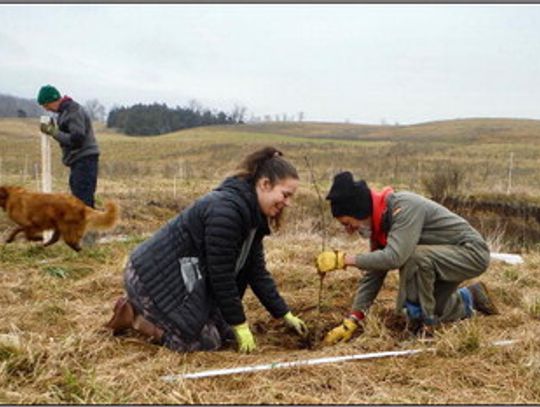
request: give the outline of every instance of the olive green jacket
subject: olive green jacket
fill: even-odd
[[[383,249],[357,255],[356,260],[357,267],[366,271],[360,282],[359,289],[355,298],[353,309],[366,312],[380,290],[387,272],[394,269],[402,269],[407,262],[416,251],[418,246],[435,246],[435,253],[437,245],[445,246],[445,250],[441,250],[441,256],[447,256],[448,261],[443,264],[455,263],[455,270],[451,267],[443,272],[452,281],[458,281],[463,276],[463,269],[470,270],[466,278],[471,278],[485,271],[489,263],[489,250],[483,238],[466,220],[439,204],[412,192],[396,192],[387,197],[387,207],[392,215],[390,229],[388,233],[387,246]],[[421,293],[429,304],[433,308],[433,293]],[[407,293],[400,292],[401,300],[397,303],[398,308],[402,306]],[[462,247],[466,247],[469,252],[464,258]],[[400,282],[400,291],[403,291],[404,283]],[[452,246],[456,246],[456,252],[452,251]],[[452,273],[456,273],[456,279],[452,278]],[[455,255],[455,259],[448,258]]]

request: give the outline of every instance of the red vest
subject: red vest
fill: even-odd
[[[382,223],[383,217],[387,209],[386,197],[395,191],[390,187],[385,187],[380,193],[371,188],[371,195],[373,207],[372,218],[371,249],[373,251],[384,248],[387,243],[387,234],[382,229]]]

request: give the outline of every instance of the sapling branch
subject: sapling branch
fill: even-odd
[[[327,231],[324,213],[325,213],[324,202],[317,183],[316,180],[313,169],[307,156],[304,157],[307,167],[310,173],[311,182],[317,194],[319,206],[321,223],[321,251],[325,251],[326,247],[327,235]],[[317,309],[318,319],[320,319],[322,299],[323,288],[323,284],[325,273],[319,272],[319,281],[318,302]]]

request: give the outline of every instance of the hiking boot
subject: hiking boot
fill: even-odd
[[[132,306],[127,297],[121,297],[116,301],[113,312],[113,316],[109,322],[104,326],[113,330],[113,335],[117,335],[122,333],[126,330],[132,327],[135,317],[135,312]]]
[[[470,291],[472,296],[474,309],[483,313],[483,314],[490,315],[498,314],[499,312],[497,308],[493,302],[490,298],[489,293],[486,286],[483,282],[478,282],[467,287]]]

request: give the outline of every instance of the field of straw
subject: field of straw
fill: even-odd
[[[482,278],[491,289],[501,315],[483,316],[440,327],[430,343],[407,335],[402,318],[392,315],[398,280],[396,270],[390,273],[367,321],[365,332],[348,343],[326,348],[321,345],[322,335],[341,321],[352,300],[361,271],[350,269],[329,274],[323,282],[321,309],[317,311],[319,282],[314,266],[314,256],[321,250],[322,234],[318,200],[311,181],[315,178],[324,195],[335,172],[346,168],[375,187],[389,185],[426,194],[423,181],[442,167],[456,167],[464,171],[460,193],[505,193],[510,186],[510,194],[535,200],[540,196],[538,167],[540,123],[533,121],[490,120],[468,120],[411,126],[363,126],[318,124],[314,123],[202,128],[156,137],[126,137],[97,126],[101,152],[98,206],[110,198],[119,202],[123,218],[114,230],[102,233],[100,243],[77,254],[61,242],[48,248],[21,240],[0,247],[0,403],[18,404],[107,403],[198,404],[359,404],[370,403],[505,404],[540,403],[540,245],[521,251],[525,263],[516,266],[494,260]],[[243,302],[259,348],[251,355],[239,355],[232,347],[215,352],[180,354],[145,342],[134,334],[115,338],[103,326],[111,316],[113,301],[123,293],[122,260],[141,241],[198,197],[215,187],[246,153],[265,145],[277,145],[298,168],[302,182],[282,230],[265,239],[267,265],[289,305],[312,329],[311,341],[300,340],[266,312],[249,290]],[[39,189],[40,151],[36,120],[0,119],[0,183]],[[337,363],[170,382],[161,379],[165,375],[364,353],[430,348],[418,355]],[[330,246],[354,253],[368,250],[365,240],[348,236],[330,219],[328,207],[325,214]],[[58,146],[53,144],[53,191],[67,191],[67,170],[61,165]],[[495,251],[506,251],[501,228],[483,231]],[[4,240],[14,224],[0,212],[0,239]],[[494,346],[493,341],[516,340],[511,346]]]

